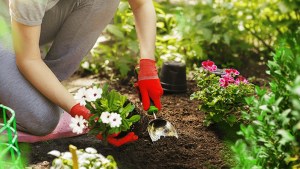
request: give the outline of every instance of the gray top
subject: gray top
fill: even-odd
[[[28,26],[32,26],[41,25],[45,12],[53,7],[59,0],[9,0],[9,4],[10,12],[11,17],[18,22]]]

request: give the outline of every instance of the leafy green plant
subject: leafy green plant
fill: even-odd
[[[299,68],[300,64],[299,59],[300,49],[298,45],[299,43],[299,33],[298,33],[280,42],[273,56],[273,60],[268,63],[270,69],[269,73],[272,77],[272,81],[270,83],[270,91],[256,87],[256,91],[257,97],[250,97],[246,99],[246,101],[250,108],[250,113],[243,113],[243,119],[247,121],[248,125],[241,125],[241,130],[237,133],[244,138],[239,140],[238,140],[232,148],[236,162],[234,168],[262,168],[271,169],[292,168],[296,168],[300,166],[300,149],[299,140],[300,142],[299,125],[300,118],[299,95],[300,83]],[[291,43],[286,43],[288,41]]]
[[[157,28],[156,55],[158,66],[161,66],[164,61],[178,61],[186,63],[188,71],[194,68],[194,65],[200,63],[199,61],[209,58],[213,58],[218,64],[224,67],[232,66],[241,67],[243,62],[247,62],[250,67],[252,63],[265,64],[266,58],[270,58],[270,52],[274,51],[273,47],[277,37],[283,36],[286,32],[295,32],[299,30],[299,3],[295,1],[283,1],[271,0],[266,2],[257,0],[249,2],[245,0],[240,1],[230,0],[220,1],[216,0],[210,1],[179,1],[175,3],[168,0],[164,0],[154,3],[157,16]],[[133,68],[137,62],[139,49],[137,40],[132,12],[127,1],[123,0],[120,5],[112,24],[107,27],[103,35],[92,51],[92,57],[89,57],[82,65],[84,72],[98,74],[109,75],[112,79],[116,78],[125,79],[133,75]]]
[[[140,120],[140,115],[133,113],[135,106],[127,100],[127,97],[121,94],[115,90],[109,90],[108,85],[106,85],[102,88],[95,87],[87,89],[83,88],[76,93],[75,98],[81,105],[85,105],[90,111],[92,115],[89,119],[88,123],[88,127],[90,128],[89,134],[97,135],[101,134],[105,141],[108,135],[117,134],[121,132],[126,132],[130,129],[132,125]],[[74,132],[78,131],[80,133],[84,127],[84,121],[78,117],[74,117],[78,119],[78,122],[75,119],[75,124],[71,126]],[[79,122],[81,124],[82,128],[77,127]]]
[[[133,123],[134,123],[140,120],[140,115],[135,115],[129,114],[134,110],[135,106],[133,104],[129,103],[128,102],[127,97],[114,90],[108,91],[108,87],[104,87],[102,96],[99,100],[99,101],[94,102],[94,106],[93,104],[88,102],[86,106],[90,109],[91,113],[94,114],[91,118],[90,122],[90,126],[94,128],[89,132],[97,134],[98,133],[102,133],[103,137],[105,137],[109,134],[120,133],[118,132],[124,131],[128,131]],[[119,127],[112,127],[107,124],[103,123],[103,119],[101,119],[101,114],[104,112],[114,112],[119,113],[122,119],[121,124]],[[95,122],[94,119],[99,119]]]
[[[123,79],[127,78],[128,73],[134,70],[137,62],[139,48],[138,45],[136,33],[134,27],[134,20],[132,12],[129,6],[127,1],[121,1],[117,12],[111,24],[108,25],[104,31],[103,36],[101,36],[91,52],[92,57],[88,57],[85,61],[82,62],[81,67],[87,72],[95,74],[101,73],[105,75],[108,75],[115,79]]]
[[[250,2],[248,1],[240,1],[228,0],[222,1],[214,0],[212,1],[199,1],[191,5],[186,5],[182,13],[183,19],[179,21],[180,31],[183,35],[183,39],[192,39],[191,42],[197,39],[198,44],[209,57],[214,59],[219,64],[224,64],[224,61],[233,61],[236,66],[241,65],[241,59],[246,58],[255,60],[263,63],[264,58],[269,58],[269,52],[274,51],[273,47],[276,37],[280,36],[288,32],[294,32],[299,30],[299,11],[299,2],[268,0],[270,1],[261,1],[255,0]]]
[[[193,93],[190,98],[200,100],[199,110],[203,110],[205,114],[205,118],[204,122],[206,126],[208,126],[213,123],[217,123],[223,121],[231,125],[232,125],[240,121],[241,111],[247,110],[247,108],[244,98],[253,94],[254,90],[253,85],[249,83],[245,83],[241,82],[242,83],[234,84],[235,83],[225,85],[222,83],[220,83],[224,77],[221,77],[209,71],[203,69],[199,69],[194,75],[194,79],[197,81],[197,85],[199,90]]]

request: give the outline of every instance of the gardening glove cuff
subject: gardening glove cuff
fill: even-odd
[[[162,87],[160,83],[160,79],[158,77],[157,70],[155,65],[155,61],[150,59],[141,59],[140,61],[138,79],[138,86],[141,96],[144,110],[148,110],[150,106],[150,99],[153,101],[155,106],[160,110],[162,106],[161,107],[160,97],[162,96],[163,92],[163,91]]]
[[[140,60],[139,69],[138,79],[139,81],[141,80],[158,79],[158,77],[157,70],[155,65],[155,61],[150,59],[142,59]]]
[[[71,108],[70,113],[71,116],[74,117],[77,115],[80,116],[84,116],[82,117],[86,120],[90,120],[88,119],[93,115],[89,113],[91,112],[86,108],[87,107],[80,105],[79,103],[75,105]]]
[[[121,138],[116,138],[120,133],[113,134],[108,136],[107,138],[107,142],[116,147],[119,147],[125,144],[127,144],[135,141],[138,140],[138,136],[133,132],[129,132],[128,134]],[[99,140],[103,140],[103,138],[101,134],[99,134],[96,136]]]

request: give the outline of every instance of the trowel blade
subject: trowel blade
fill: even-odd
[[[167,137],[165,136],[172,136],[178,138],[178,135],[176,130],[174,126],[168,121],[161,119],[158,118],[158,119],[153,120],[149,122],[147,129],[149,134],[152,141],[153,143],[161,138],[161,136]]]

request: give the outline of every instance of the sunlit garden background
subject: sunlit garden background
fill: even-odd
[[[157,30],[156,53],[157,67],[161,70],[163,63],[171,61],[181,62],[186,65],[187,80],[193,84],[193,90],[188,94],[189,103],[193,102],[196,110],[204,116],[202,123],[206,130],[213,130],[215,125],[222,126],[228,126],[222,132],[224,137],[219,138],[225,147],[225,156],[221,155],[225,168],[248,169],[275,169],[300,168],[300,15],[300,1],[294,0],[254,0],[250,1],[244,0],[154,0],[157,16]],[[127,86],[131,85],[134,77],[134,70],[139,58],[139,48],[134,26],[134,18],[127,1],[121,1],[116,15],[111,23],[102,34],[88,56],[83,60],[79,69],[76,74],[77,78],[88,77],[101,78]],[[226,79],[206,69],[202,63],[208,60],[212,61],[220,69],[235,69],[240,73],[233,76],[234,82],[229,81],[228,85],[224,85]],[[182,114],[177,114],[178,118],[184,118]],[[219,168],[211,165],[206,168]],[[242,83],[241,75],[246,79]]]

